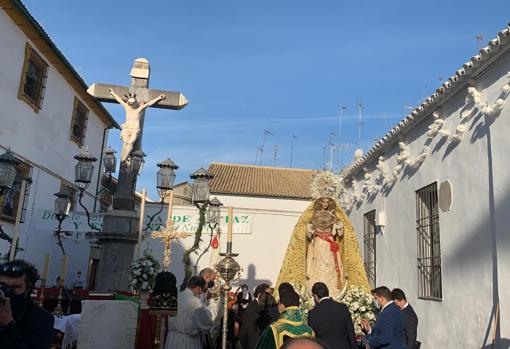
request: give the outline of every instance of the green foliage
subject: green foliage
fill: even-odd
[[[183,290],[186,286],[187,282],[192,275],[191,256],[193,253],[198,254],[198,249],[202,240],[202,234],[203,228],[206,223],[206,212],[208,204],[204,203],[201,207],[196,204],[196,207],[199,208],[199,222],[194,238],[194,243],[183,255],[182,261],[184,265],[184,274],[185,274],[181,288]]]

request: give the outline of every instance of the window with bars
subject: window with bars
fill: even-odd
[[[80,146],[84,145],[85,139],[87,126],[88,116],[88,110],[85,106],[79,99],[75,97],[74,102],[73,112],[71,126],[71,133],[70,138]]]
[[[376,287],[376,211],[374,210],[369,212],[364,215],[364,262],[365,268],[368,278],[369,283],[372,289]]]
[[[17,173],[12,188],[5,193],[4,195],[0,196],[0,220],[11,222],[15,222],[18,208],[20,204],[20,193],[23,179],[25,181],[25,194],[22,204],[20,222],[23,223],[25,219],[29,196],[31,180],[30,181],[31,172],[31,168],[27,163],[20,162],[16,167]]]
[[[442,300],[441,260],[439,216],[437,182],[420,189],[416,193],[417,253],[418,281],[418,297],[423,299]]]
[[[26,102],[37,112],[41,109],[43,101],[48,69],[48,65],[27,42],[25,50],[25,57],[18,94],[18,98]]]

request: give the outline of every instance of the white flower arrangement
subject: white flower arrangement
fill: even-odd
[[[131,264],[131,276],[130,274],[131,285],[133,289],[138,291],[147,292],[151,290],[154,284],[156,275],[160,268],[160,264],[155,258],[152,254],[152,250],[145,250],[142,257],[138,259]]]
[[[345,303],[350,311],[354,326],[357,334],[361,333],[361,320],[364,319],[373,324],[375,321],[375,308],[373,304],[373,299],[371,294],[362,289],[356,287],[352,287],[347,290],[347,292],[333,299],[336,301]],[[300,306],[300,310],[304,321],[307,321],[308,312],[315,306],[314,299],[309,290],[305,286],[292,284],[301,301]]]
[[[375,321],[375,308],[373,304],[373,299],[370,293],[368,293],[362,289],[354,287],[349,289],[342,300],[348,307],[354,324],[356,333],[361,333],[361,320],[364,319],[372,323]]]

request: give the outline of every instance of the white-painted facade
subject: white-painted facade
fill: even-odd
[[[274,285],[276,281],[293,229],[299,218],[312,201],[306,200],[271,198],[265,198],[231,195],[217,195],[218,199],[223,203],[222,214],[223,222],[220,248],[223,253],[226,247],[227,227],[225,220],[227,213],[227,207],[233,207],[234,214],[239,220],[238,224],[235,220],[233,231],[233,252],[240,254],[236,259],[243,269],[240,282],[246,282],[251,289],[263,282]],[[172,245],[172,263],[169,270],[176,275],[179,285],[185,275],[181,261],[184,250],[190,247],[193,242],[193,236]],[[175,205],[173,215],[176,226],[180,224],[178,217],[185,215],[197,218],[198,210],[193,206],[187,206]],[[151,248],[158,260],[163,261],[163,247],[161,243],[149,238],[145,238],[142,249]],[[210,266],[212,248],[201,258],[197,270]],[[208,246],[210,237],[210,231],[207,227],[203,232],[202,250]],[[156,204],[151,204],[147,209],[147,213],[156,211]],[[166,217],[166,207],[161,214],[162,218]],[[197,258],[196,254],[192,259],[194,265]],[[161,218],[156,220],[161,222]],[[196,231],[192,229],[192,234]]]
[[[366,156],[346,170],[343,175],[348,191],[344,204],[351,209],[349,215],[354,225],[362,251],[363,249],[364,215],[374,209],[385,216],[385,226],[376,234],[376,285],[403,289],[419,317],[418,339],[422,342],[421,348],[490,348],[494,331],[494,316],[499,303],[500,326],[500,348],[508,347],[510,335],[510,234],[507,221],[510,211],[510,136],[510,84],[510,49],[508,44],[509,28],[498,34],[499,42],[490,44],[490,49],[472,59],[480,61],[472,70],[467,62],[454,81],[437,93],[446,95],[435,104],[432,98],[430,104],[414,112],[407,120],[421,118],[407,128],[402,122]],[[442,286],[442,299],[438,301],[419,299],[418,292],[416,191],[435,182],[439,184],[447,180],[452,183],[453,202],[450,211],[439,210]],[[434,121],[433,112],[444,121],[438,135],[428,137],[429,127]],[[399,163],[397,158],[402,152],[398,142],[403,142],[409,159]],[[450,137],[455,135],[461,124],[467,126],[459,142]],[[474,87],[478,93],[475,99],[468,92],[468,87]],[[424,161],[415,162],[423,152]],[[489,107],[497,110],[493,114]],[[378,163],[383,172],[376,168]],[[396,179],[392,179],[395,169]],[[429,148],[424,148],[429,141]]]
[[[99,107],[84,99],[86,91],[77,80],[74,87],[68,82],[72,77],[72,71],[66,78],[61,74],[62,66],[58,71],[46,54],[38,50],[41,44],[29,38],[18,24],[14,22],[4,9],[0,9],[0,99],[2,103],[0,110],[0,154],[9,148],[17,158],[30,166],[32,183],[30,189],[24,223],[20,224],[20,244],[25,249],[16,256],[36,264],[42,270],[45,254],[50,253],[52,257],[48,283],[53,284],[59,271],[62,254],[53,235],[58,223],[55,219],[53,228],[40,229],[39,221],[40,210],[53,210],[55,197],[54,193],[58,192],[62,181],[74,183],[74,168],[77,161],[72,158],[80,152],[79,145],[70,139],[74,102],[77,97],[88,108],[88,120],[84,145],[97,160],[92,181],[82,201],[92,213],[97,187],[98,171],[103,169],[99,162],[103,145],[107,143],[108,129],[115,124],[108,114],[99,115],[93,110]],[[25,56],[25,47],[28,42],[48,65],[44,96],[41,109],[36,113],[32,107],[18,97],[18,93]],[[66,243],[66,251],[70,256],[66,284],[71,283],[77,269],[86,273],[88,268],[89,254],[88,242],[84,240],[79,243]],[[0,224],[5,232],[12,236],[14,229],[12,222],[0,220]],[[8,242],[0,240],[0,253],[5,254],[8,249]],[[76,212],[84,211],[76,203]],[[56,52],[50,52],[54,61]],[[99,210],[99,201],[95,207]],[[40,36],[39,41],[45,41]]]

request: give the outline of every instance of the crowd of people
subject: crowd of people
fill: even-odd
[[[267,284],[259,284],[251,295],[247,286],[243,284],[238,293],[230,293],[228,299],[224,300],[216,284],[216,274],[214,270],[207,268],[188,280],[186,288],[179,294],[177,316],[169,318],[166,348],[199,349],[220,348],[225,333],[229,349],[317,348],[336,349],[376,349],[380,348],[401,349],[419,349],[420,344],[417,340],[418,317],[401,289],[390,290],[384,286],[372,290],[374,305],[378,310],[374,325],[362,319],[363,340],[359,342],[354,329],[353,319],[346,304],[333,300],[325,283],[316,282],[310,290],[316,306],[307,313],[307,320],[303,319],[300,305],[302,300],[291,284],[283,283],[279,285],[277,292]],[[37,268],[21,259],[0,265],[0,348],[49,348],[52,340],[54,317],[35,303],[30,298],[39,277]],[[221,328],[223,315],[224,301],[228,302],[228,318],[227,331],[223,332]]]
[[[254,290],[253,295],[248,292],[248,285],[242,285],[239,292],[229,294],[227,336],[228,348],[235,349],[311,348],[344,349],[352,349],[363,348],[418,349],[420,345],[417,339],[418,318],[401,288],[390,290],[383,286],[372,290],[374,305],[378,312],[375,323],[371,325],[368,321],[362,319],[362,328],[364,335],[359,342],[354,329],[353,319],[347,305],[332,299],[325,283],[318,282],[310,289],[316,306],[308,312],[306,320],[302,318],[300,297],[291,284],[287,283],[280,284],[277,291],[278,301],[276,301],[273,288],[266,284],[260,284]],[[171,319],[166,348],[208,349],[221,347],[222,335],[221,327],[223,301],[220,296],[215,298],[211,290],[214,285],[215,273],[210,269],[206,269],[198,276],[192,277],[188,283],[188,287],[178,298],[178,315]]]

